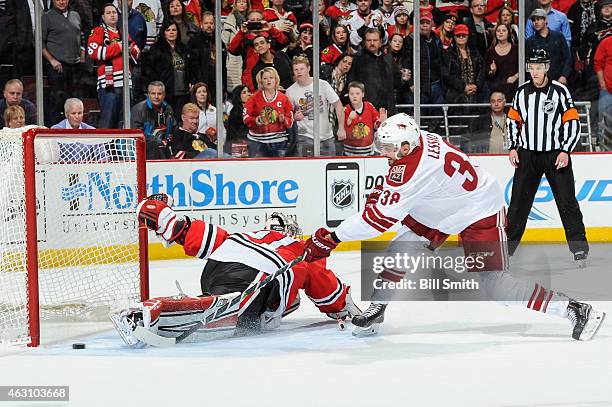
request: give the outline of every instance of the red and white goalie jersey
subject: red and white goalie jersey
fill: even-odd
[[[335,231],[336,235],[341,241],[364,240],[377,236],[392,227],[397,222],[409,219],[445,234],[457,234],[481,219],[497,214],[504,206],[501,187],[495,178],[479,168],[472,165],[467,155],[449,144],[438,134],[421,132],[421,145],[410,154],[396,161],[390,168],[383,185],[383,190],[377,203],[366,207],[361,214],[356,214],[345,220]]]

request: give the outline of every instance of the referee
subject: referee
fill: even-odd
[[[552,190],[565,232],[569,247],[579,267],[585,267],[589,248],[586,237],[582,214],[575,196],[574,178],[570,156],[579,139],[580,128],[579,117],[568,89],[562,84],[548,78],[547,74],[550,64],[550,57],[545,50],[537,49],[530,52],[527,61],[527,69],[532,79],[518,88],[507,117],[507,125],[509,140],[509,162],[515,169],[510,206],[508,210],[508,223],[507,230],[509,254],[513,255],[519,244],[525,229],[528,217],[543,174],[545,175]]]

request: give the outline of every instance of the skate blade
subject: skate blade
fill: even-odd
[[[592,310],[588,320],[580,336],[580,341],[587,341],[593,339],[601,327],[606,316],[606,313]]]
[[[379,331],[380,327],[380,323],[373,323],[372,325],[368,327],[363,327],[365,328],[355,326],[354,331],[353,329],[352,335],[356,337],[364,337],[376,335]]]
[[[144,344],[137,339],[133,334],[130,328],[126,326],[123,322],[120,316],[116,314],[109,314],[110,319],[115,328],[125,343],[128,347],[135,348],[144,346]]]

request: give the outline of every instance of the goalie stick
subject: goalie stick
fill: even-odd
[[[146,344],[156,347],[171,347],[183,341],[200,329],[211,323],[235,313],[239,312],[240,306],[243,300],[256,293],[270,283],[279,276],[303,260],[305,256],[304,253],[266,277],[262,280],[250,284],[244,292],[240,293],[232,293],[218,297],[213,306],[219,307],[215,311],[211,313],[204,319],[196,323],[187,330],[178,336],[173,338],[159,335],[153,333],[141,326],[136,327],[134,331],[134,336]]]

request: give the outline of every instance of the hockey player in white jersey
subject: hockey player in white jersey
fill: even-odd
[[[573,326],[572,338],[579,340],[588,340],[594,336],[605,318],[605,314],[594,310],[589,304],[577,302],[561,293],[513,277],[507,271],[505,223],[506,216],[501,187],[493,177],[482,169],[472,165],[467,155],[449,144],[439,135],[422,131],[409,115],[401,113],[389,118],[381,124],[375,139],[376,150],[389,159],[390,168],[383,185],[370,196],[363,211],[346,219],[332,232],[321,227],[306,243],[306,261],[314,261],[327,257],[340,241],[366,240],[382,234],[400,221],[401,227],[394,241],[420,242],[420,248],[436,249],[452,234],[459,234],[467,257],[477,252],[487,251],[483,264],[478,270],[481,283],[487,296],[493,300],[511,299],[502,303],[525,306],[536,311],[568,318]],[[375,289],[372,303],[364,313],[353,318],[354,335],[374,334],[383,320],[387,301],[377,301],[377,293]],[[383,280],[398,282],[405,277],[405,271],[385,270],[377,278]]]

